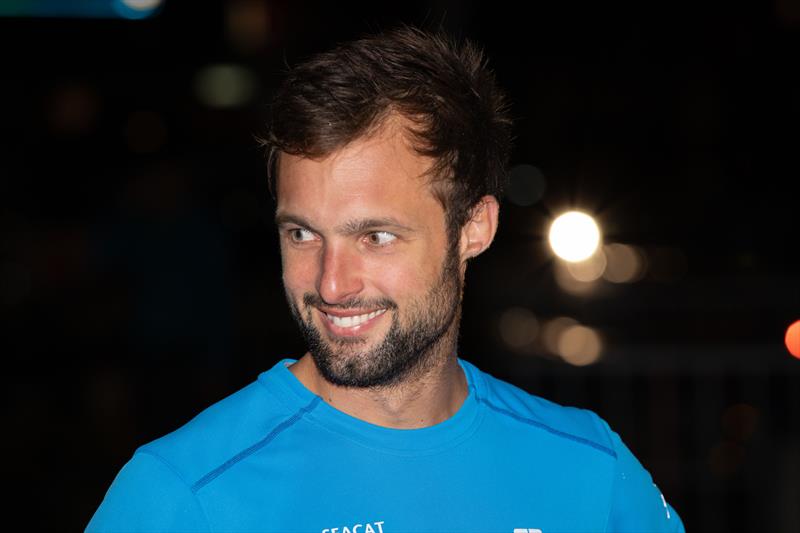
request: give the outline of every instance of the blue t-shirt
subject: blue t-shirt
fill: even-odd
[[[461,359],[470,391],[460,410],[446,421],[427,428],[409,430],[393,429],[370,424],[335,409],[302,385],[286,366],[294,361],[286,359],[260,375],[257,381],[210,407],[181,428],[138,449],[116,477],[86,531],[234,531],[336,533],[463,533],[650,532],[683,531],[683,526],[646,471],[606,423],[591,411],[559,406],[487,375]]]

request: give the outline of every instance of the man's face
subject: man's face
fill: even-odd
[[[435,199],[423,174],[430,167],[431,159],[414,153],[397,123],[389,123],[369,138],[357,140],[320,161],[282,154],[278,165],[277,214],[283,264],[283,278],[289,305],[308,343],[312,357],[324,378],[333,384],[352,387],[371,387],[394,384],[433,361],[430,356],[453,339],[460,311],[462,271],[457,245],[448,243],[443,206]]]

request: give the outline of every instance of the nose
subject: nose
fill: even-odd
[[[326,244],[322,251],[320,271],[317,286],[318,293],[327,304],[336,304],[344,302],[360,293],[364,288],[360,262],[357,251],[348,249],[342,245]]]

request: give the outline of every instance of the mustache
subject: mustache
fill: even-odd
[[[306,293],[303,297],[303,302],[306,307],[313,306],[318,307],[323,306],[327,308],[342,310],[353,309],[376,308],[380,308],[397,309],[397,304],[392,300],[388,298],[369,299],[359,298],[353,298],[337,304],[330,304],[324,301],[320,295],[315,293]]]

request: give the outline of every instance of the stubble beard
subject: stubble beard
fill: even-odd
[[[288,291],[287,298],[292,314],[297,322],[317,368],[324,379],[334,385],[355,388],[380,388],[396,386],[423,374],[441,362],[442,358],[455,352],[458,333],[463,283],[460,272],[456,247],[451,247],[444,261],[439,279],[434,283],[423,299],[408,303],[405,322],[401,323],[397,304],[389,299],[366,300],[356,299],[332,307],[339,309],[387,308],[387,312],[392,312],[392,321],[383,340],[371,349],[367,349],[365,339],[355,338],[325,339],[312,320],[313,306],[324,304],[317,293],[307,293],[303,296],[304,314],[301,313]]]

